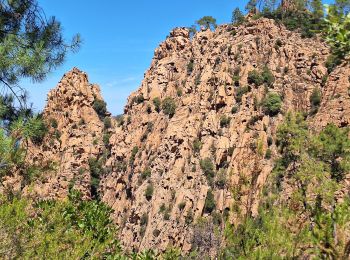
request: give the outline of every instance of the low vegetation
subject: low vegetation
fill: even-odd
[[[268,93],[262,102],[262,106],[265,113],[266,114],[271,116],[275,116],[276,115],[280,112],[282,104],[282,100],[279,94],[273,92],[269,92],[271,93]]]

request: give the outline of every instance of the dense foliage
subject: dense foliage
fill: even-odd
[[[303,116],[289,114],[284,123],[278,128],[277,139],[282,157],[277,161],[273,174],[265,188],[258,216],[245,215],[239,225],[228,227],[226,233],[230,245],[224,251],[225,257],[231,257],[235,259],[273,259],[282,256],[286,258],[302,258],[310,255],[323,259],[347,259],[350,255],[350,239],[349,235],[350,217],[350,205],[347,195],[340,201],[337,192],[341,187],[341,182],[349,170],[350,162],[350,141],[348,137],[349,129],[341,129],[331,124],[318,134],[314,135],[309,132]],[[290,191],[288,197],[283,196],[287,186]]]
[[[340,197],[339,192],[350,168],[350,149],[349,130],[330,125],[317,134],[310,132],[303,116],[288,114],[285,121],[278,129],[276,142],[280,156],[263,192],[258,217],[238,212],[237,225],[226,224],[226,245],[220,252],[223,259],[252,259],[305,258],[309,256],[324,259],[346,259],[350,257],[350,203],[347,195]],[[178,259],[182,253],[171,248],[160,256],[151,250],[142,253],[124,254],[116,238],[117,230],[111,219],[112,210],[99,200],[98,190],[100,178],[104,173],[103,158],[89,158],[92,201],[83,201],[77,191],[71,189],[67,199],[60,201],[37,201],[6,190],[0,201],[0,258],[55,259]],[[57,128],[57,121],[50,121],[49,126],[26,105],[26,96],[23,90],[16,85],[22,77],[38,81],[44,79],[47,74],[62,63],[69,49],[75,51],[81,42],[77,34],[69,44],[64,41],[60,24],[55,18],[47,18],[35,0],[0,0],[0,83],[8,88],[12,95],[0,95],[0,179],[16,171],[23,177],[22,187],[30,183],[51,166],[35,166],[28,164],[25,159],[29,142],[40,145],[46,134],[48,127]],[[338,0],[324,12],[321,0],[294,0],[282,1],[265,0],[261,1],[249,0],[245,8],[253,18],[266,17],[274,19],[291,30],[298,30],[303,37],[311,37],[322,31],[333,52],[326,63],[329,73],[343,61],[347,61],[350,53],[350,1]],[[216,212],[216,203],[213,188],[226,189],[226,169],[217,169],[213,162],[215,158],[200,159],[199,165],[210,187],[204,203],[204,213],[208,215],[205,221],[195,220],[192,211],[186,217],[186,224],[194,227],[194,249],[208,253],[219,248],[221,235],[218,231],[224,224],[223,214]],[[275,78],[267,66],[248,73],[248,83],[257,86],[265,85],[267,89],[274,84]],[[261,103],[264,114],[276,116],[281,110],[282,98],[276,93],[268,92]],[[176,101],[171,97],[153,99],[154,111],[162,112],[171,118],[176,112]],[[104,122],[105,132],[112,126],[110,118],[106,117],[107,108],[104,101],[95,98],[93,108]],[[216,30],[216,19],[210,16],[204,16],[189,30],[193,35],[198,28]],[[310,97],[312,111],[316,111],[321,101],[320,90],[315,89]],[[232,14],[232,24],[237,25],[243,24],[247,19],[237,7]],[[235,96],[237,103],[241,102],[243,96],[251,90],[251,86],[236,87]],[[144,193],[145,199],[150,202],[155,195],[153,184],[149,181]],[[129,164],[132,169],[140,149],[136,145],[131,152]],[[199,155],[202,147],[201,141],[196,139],[193,144],[193,151]],[[219,125],[224,128],[230,125],[230,117],[222,116]],[[142,94],[133,98],[132,103],[141,104],[146,101]],[[191,75],[195,69],[194,59],[187,65],[187,74]],[[267,148],[264,159],[270,159],[277,151]],[[149,179],[152,171],[147,167],[142,173],[142,179]],[[149,219],[147,214],[140,219],[144,229]],[[103,139],[105,146],[109,145],[110,134],[105,133]],[[186,206],[184,201],[177,205],[181,213]],[[182,89],[177,89],[177,96],[182,97]],[[169,212],[165,212],[164,219],[170,219]],[[154,125],[149,125],[146,131],[151,132]],[[236,113],[239,107],[232,107],[232,113]],[[160,235],[160,230],[153,230],[154,234]],[[276,39],[276,46],[281,46],[281,42]],[[239,83],[239,72],[234,81]],[[87,169],[78,169],[82,173]],[[240,205],[232,205],[237,209]],[[150,105],[148,111],[153,111]]]

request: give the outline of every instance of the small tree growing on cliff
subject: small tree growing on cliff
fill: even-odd
[[[205,29],[215,30],[217,26],[216,21],[216,19],[211,16],[205,16],[203,17],[197,21],[196,22],[199,26],[204,28]]]
[[[173,98],[169,97],[167,97],[163,100],[162,104],[162,108],[164,112],[164,114],[169,115],[169,117],[171,117],[175,114],[176,108],[176,104]]]
[[[236,7],[232,13],[232,23],[238,25],[243,23],[245,19],[244,15],[243,14],[239,8],[237,6],[237,9]]]

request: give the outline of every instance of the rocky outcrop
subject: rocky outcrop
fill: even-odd
[[[170,246],[180,247],[184,252],[188,251],[207,234],[196,227],[196,223],[204,220],[215,223],[218,237],[209,247],[213,252],[221,237],[226,219],[232,222],[239,221],[237,212],[257,214],[260,193],[273,167],[273,159],[278,155],[274,137],[278,126],[289,111],[300,111],[307,114],[311,111],[310,96],[316,88],[322,92],[322,101],[317,113],[310,114],[308,121],[316,132],[330,122],[347,127],[349,120],[349,66],[341,66],[328,76],[324,63],[330,51],[323,41],[317,38],[305,39],[298,33],[289,31],[272,20],[262,18],[237,27],[230,25],[219,26],[214,32],[207,30],[199,32],[191,39],[187,28],[176,28],[155,51],[153,60],[138,90],[131,94],[125,107],[125,114],[112,121],[112,129],[106,130],[102,119],[110,114],[98,115],[93,107],[96,100],[102,100],[98,87],[88,83],[87,75],[76,69],[66,74],[56,88],[49,93],[44,117],[51,126],[50,133],[40,147],[33,146],[30,159],[35,162],[56,162],[58,167],[38,181],[29,191],[43,197],[64,197],[70,184],[82,191],[86,198],[91,197],[91,171],[88,159],[96,158],[104,170],[100,178],[99,190],[100,198],[114,209],[114,219],[119,226],[120,238],[123,245],[130,250],[140,250],[148,248],[163,250]],[[282,97],[282,108],[279,114],[272,116],[265,112],[261,104],[267,94],[273,92]],[[257,84],[247,78],[253,69],[259,73],[268,70],[275,79],[269,84]]]
[[[170,245],[181,247],[184,251],[191,250],[193,239],[193,225],[201,216],[208,219],[228,217],[233,221],[237,218],[234,209],[238,207],[241,212],[257,213],[259,195],[266,179],[273,167],[271,158],[264,157],[268,148],[272,153],[272,158],[276,153],[276,147],[273,141],[278,124],[283,120],[283,114],[291,110],[308,112],[310,108],[310,95],[316,87],[321,89],[327,71],[323,64],[329,52],[327,46],[319,39],[304,39],[297,33],[289,31],[269,19],[262,19],[237,27],[229,25],[219,26],[215,32],[208,30],[199,32],[191,39],[186,28],[176,28],[156,50],[152,63],[139,89],[131,95],[125,108],[125,119],[110,140],[112,150],[107,165],[113,168],[112,173],[103,179],[101,186],[103,200],[115,209],[115,217],[120,227],[120,239],[126,247],[135,249],[156,248],[163,250]],[[274,92],[283,97],[282,113],[274,117],[264,114],[260,105],[267,92]],[[276,79],[272,86],[257,86],[247,81],[248,73],[253,70],[261,71],[267,66]],[[172,116],[167,115],[164,110],[158,109],[155,100],[164,100],[171,97],[176,105],[176,113]],[[215,175],[210,181],[201,168],[201,162],[207,157],[213,164]],[[206,208],[206,199],[209,189],[214,194],[216,209],[209,214]],[[238,88],[247,86],[251,89],[239,100],[237,96]],[[154,189],[152,198],[145,196],[150,186]],[[227,117],[229,122],[222,122]]]
[[[41,146],[32,145],[29,149],[28,160],[41,165],[48,164],[48,171],[37,181],[33,187],[28,187],[25,192],[44,198],[61,198],[66,197],[69,185],[81,191],[84,197],[90,197],[91,181],[89,166],[89,159],[98,157],[104,146],[102,140],[102,134],[105,126],[93,107],[96,100],[102,100],[99,87],[89,83],[87,75],[75,67],[73,70],[65,74],[56,87],[48,95],[48,99],[47,104],[43,112],[43,116],[49,128],[49,133],[45,138]]]

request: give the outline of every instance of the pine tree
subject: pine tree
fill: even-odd
[[[254,13],[256,12],[257,0],[249,0],[249,1],[246,6],[245,8],[247,12],[254,12]]]
[[[15,84],[22,78],[28,78],[37,81],[43,80],[47,74],[61,64],[64,60],[69,50],[77,50],[80,44],[80,39],[79,35],[74,36],[70,43],[65,42],[62,33],[61,23],[53,17],[47,17],[38,4],[36,0],[13,0],[11,1],[0,1],[0,55],[1,59],[0,66],[0,83],[7,87],[18,100],[23,93],[22,90],[19,94],[15,89]]]
[[[320,20],[322,17],[323,19],[324,14],[322,0],[312,0],[310,4],[311,4],[312,12],[315,19]]]
[[[243,14],[239,8],[235,8],[233,12],[232,13],[232,23],[235,24],[241,24],[243,23],[245,18]]]
[[[205,16],[203,17],[197,21],[196,22],[197,24],[205,29],[209,29],[213,30],[217,27],[216,20],[216,19],[211,16]]]

